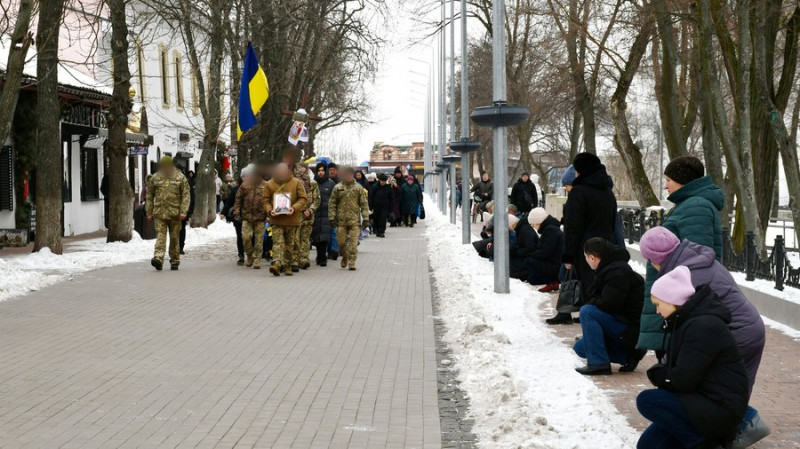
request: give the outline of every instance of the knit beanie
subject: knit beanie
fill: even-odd
[[[640,239],[640,250],[643,257],[653,263],[661,265],[679,245],[680,241],[677,236],[668,229],[661,226],[650,228]]]
[[[576,178],[577,174],[573,165],[569,165],[566,170],[562,176],[561,181],[562,186],[571,186]]]
[[[545,209],[540,207],[537,207],[530,211],[528,215],[528,221],[531,226],[543,223],[542,222],[546,219],[548,215]]]
[[[665,169],[664,174],[671,179],[681,185],[685,185],[704,176],[705,170],[703,163],[697,157],[691,156],[681,156],[669,162]]]
[[[601,161],[595,154],[589,153],[579,153],[573,161],[573,166],[576,172],[580,174],[589,172],[592,169],[600,165],[601,165]]]
[[[673,270],[657,279],[651,289],[651,295],[664,302],[678,306],[683,306],[695,293],[695,288],[693,287],[690,270],[685,266],[678,266]]]

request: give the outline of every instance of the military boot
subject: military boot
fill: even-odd
[[[341,255],[341,260],[340,264],[341,268],[347,268],[348,264],[348,261],[346,256],[343,252]]]
[[[279,264],[274,263],[270,266],[269,271],[275,276],[280,276],[281,270],[281,268]]]
[[[355,263],[356,262],[351,262],[353,263],[349,263],[348,266],[349,271],[356,271],[357,269]]]
[[[283,274],[286,276],[293,276],[293,274],[294,274],[292,269],[291,266],[287,266],[283,268]]]
[[[151,264],[157,271],[161,271],[163,267],[163,263],[161,260],[154,258],[151,259]]]
[[[259,259],[254,259],[253,264],[252,264],[254,269],[260,269],[261,267],[261,260]]]
[[[248,254],[246,257],[245,267],[252,267],[254,262],[254,260],[252,256]]]

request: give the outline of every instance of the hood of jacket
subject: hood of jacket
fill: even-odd
[[[600,164],[585,173],[581,173],[575,180],[573,183],[573,187],[583,185],[600,190],[610,190],[610,178],[604,165]]]
[[[677,204],[691,197],[698,196],[706,199],[712,203],[716,209],[721,211],[723,209],[725,202],[724,194],[721,189],[714,184],[710,176],[705,176],[690,182],[670,195],[666,198],[672,203]]]
[[[724,306],[717,296],[708,285],[703,285],[698,288],[693,296],[679,309],[672,315],[665,320],[664,327],[665,330],[673,330],[679,328],[690,319],[702,316],[710,316],[718,318],[727,325],[731,320],[731,314],[727,307]]]
[[[679,245],[667,258],[662,265],[661,272],[667,273],[676,267],[681,265],[685,266],[691,270],[702,269],[711,267],[716,262],[716,254],[713,249],[684,239]]]
[[[539,230],[538,229],[539,234],[543,234],[545,230],[549,227],[553,227],[560,228],[561,224],[558,220],[553,217],[549,215],[545,219],[541,224]]]
[[[614,245],[615,244],[609,242],[603,252],[600,264],[597,269],[598,272],[610,265],[617,262],[621,262],[627,264],[630,260],[630,255],[626,248]]]

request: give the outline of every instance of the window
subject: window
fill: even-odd
[[[0,149],[0,210],[6,210],[13,211],[13,154],[11,146],[6,146]]]
[[[184,110],[184,97],[183,82],[182,59],[180,54],[176,50],[173,55],[173,59],[175,76],[176,101],[176,105],[179,110]]]
[[[170,103],[169,71],[169,66],[167,50],[164,46],[159,46],[160,56],[161,87],[162,95],[162,106],[169,109]]]
[[[199,94],[198,85],[197,72],[193,70],[191,78],[191,107],[193,115],[198,115],[199,111]]]
[[[80,167],[81,185],[81,201],[90,201],[97,200],[100,198],[99,181],[98,156],[98,150],[91,148],[81,148],[81,163]]]
[[[140,41],[137,40],[136,44],[137,50],[137,64],[138,90],[138,95],[141,103],[145,103],[146,96],[145,71],[145,63],[144,50]]]
[[[71,141],[62,141],[62,202],[68,203],[72,201],[72,184],[71,161]]]

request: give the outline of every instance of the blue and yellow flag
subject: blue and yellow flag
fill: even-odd
[[[239,100],[237,132],[237,140],[240,140],[242,134],[255,126],[257,122],[256,115],[267,100],[269,96],[269,89],[267,77],[258,62],[256,54],[251,43],[248,43],[241,80],[241,86],[239,94]]]

